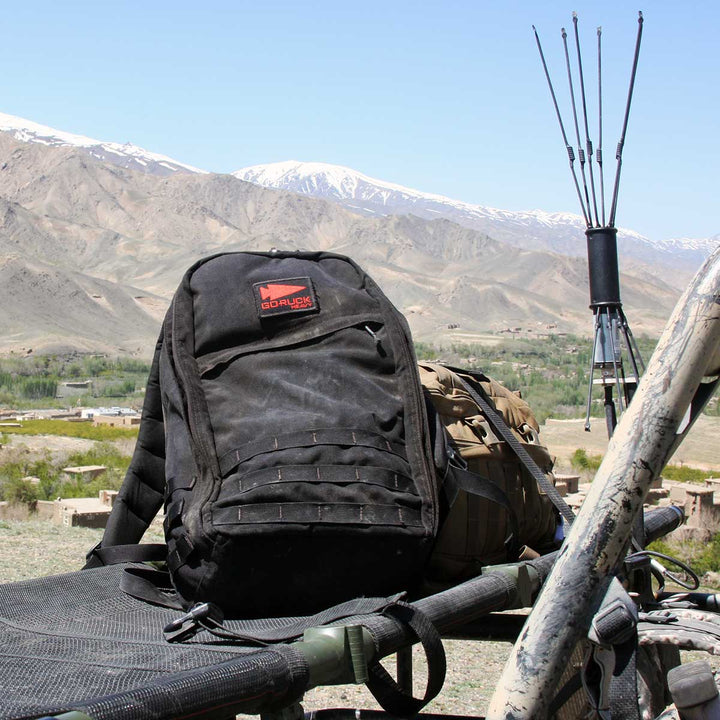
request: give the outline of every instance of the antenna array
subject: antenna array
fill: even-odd
[[[602,150],[603,126],[602,99],[602,28],[597,28],[598,128],[598,144],[594,153],[590,132],[577,12],[572,14],[576,62],[573,68],[566,29],[561,29],[577,152],[569,141],[538,33],[533,25],[536,42],[569,161],[569,166],[586,227],[591,309],[594,317],[594,334],[586,412],[585,429],[589,432],[593,385],[603,386],[607,433],[611,436],[617,423],[617,410],[623,411],[631,399],[644,366],[641,356],[622,308],[618,265],[616,215],[623,152],[637,69],[643,26],[643,14],[639,11],[637,36],[622,131],[616,150],[616,169],[609,216],[607,223]],[[583,147],[575,89],[575,74],[578,79],[584,137]],[[600,201],[598,205],[593,158],[596,162],[600,188]],[[629,361],[631,370],[626,374],[623,361],[623,354]],[[579,160],[580,178],[575,165],[576,156]],[[617,390],[617,409],[613,394],[613,389]]]

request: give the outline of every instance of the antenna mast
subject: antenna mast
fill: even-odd
[[[577,59],[577,67],[585,134],[585,148],[582,147],[573,79],[573,73],[565,28],[561,30],[577,144],[577,150],[580,160],[584,197],[574,168],[575,149],[569,143],[538,34],[534,25],[533,30],[563,138],[570,161],[570,168],[586,226],[590,295],[590,305],[594,320],[594,333],[586,412],[585,430],[589,431],[594,385],[603,386],[607,433],[611,436],[617,423],[618,409],[621,413],[631,400],[644,365],[623,310],[620,295],[619,270],[615,221],[623,151],[636,75],[643,27],[643,14],[639,12],[638,31],[622,130],[616,153],[617,165],[609,218],[606,224],[605,191],[602,158],[603,121],[602,102],[601,28],[597,28],[598,106],[598,145],[596,153],[601,195],[599,209],[592,165],[593,147],[590,137],[584,75],[580,45],[577,13],[572,13]],[[626,376],[622,357],[629,359],[630,369]],[[586,157],[590,179],[590,192],[587,185],[585,171]],[[617,394],[617,400],[612,396],[615,390]]]

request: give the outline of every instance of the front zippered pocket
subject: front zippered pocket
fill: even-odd
[[[383,318],[379,315],[359,315],[342,317],[320,323],[314,323],[293,331],[286,331],[275,335],[271,338],[265,338],[205,355],[197,358],[198,372],[202,375],[209,374],[243,355],[288,348],[312,342],[344,329],[355,327],[362,328],[372,337],[378,349],[382,346],[382,341],[376,331],[383,327]]]
[[[201,377],[224,478],[212,505],[213,524],[224,532],[234,532],[246,525],[268,526],[276,524],[331,526],[354,525],[422,528],[422,494],[406,454],[406,402],[396,369],[396,360],[384,326],[373,318],[293,345],[252,353],[235,353],[229,361],[215,365]]]
[[[405,444],[405,402],[396,371],[396,362],[382,325],[375,321],[365,321],[291,345],[276,346],[264,351],[236,352],[229,361],[215,364],[201,376],[200,382],[207,404],[217,455],[221,458],[235,449],[244,447],[263,437],[276,437],[290,432],[327,428],[348,428],[381,436],[391,443]]]

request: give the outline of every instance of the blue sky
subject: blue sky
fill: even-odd
[[[620,135],[640,9],[645,19],[638,75],[624,152],[617,222],[658,240],[671,237],[706,237],[720,232],[716,207],[719,189],[718,98],[720,11],[715,3],[654,1],[638,8],[619,1],[530,1],[363,2],[208,1],[38,1],[4,6],[0,111],[101,140],[127,141],[211,171],[229,172],[248,165],[291,159],[338,163],[382,179],[470,202],[511,210],[537,209],[580,212],[566,156],[532,32],[533,23],[539,31],[571,142],[575,145],[560,27],[572,28],[572,10],[578,11],[592,138],[597,146],[596,27],[603,27],[603,145],[607,187],[612,187],[615,147]]]

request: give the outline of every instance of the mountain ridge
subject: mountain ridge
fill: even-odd
[[[512,211],[456,200],[439,194],[417,190],[369,176],[347,167],[319,162],[284,161],[246,167],[231,173],[234,177],[258,184],[340,202],[353,211],[370,215],[411,212],[427,219],[443,217],[490,234],[503,241],[578,256],[584,256],[584,219],[573,213],[538,210]],[[16,116],[0,112],[0,130],[24,142],[54,147],[77,148],[97,159],[125,168],[162,176],[178,173],[204,174],[208,172],[164,155],[150,151],[133,144],[104,141],[57,129]],[[720,241],[720,234],[707,238],[677,238],[653,241],[632,230],[619,228],[619,244],[621,252],[633,258],[652,263],[684,262],[687,271],[695,269],[699,259],[705,258]],[[548,239],[546,229],[551,229],[555,238]]]
[[[499,240],[527,248],[543,249],[579,257],[585,254],[584,233],[587,225],[582,217],[571,213],[551,213],[543,210],[511,211],[463,202],[437,194],[424,192],[371,177],[346,167],[315,162],[284,161],[243,168],[232,173],[235,177],[264,186],[332,200],[358,212],[370,215],[395,214],[414,214],[427,219],[443,217],[470,228],[485,232]],[[638,261],[663,265],[664,271],[681,263],[684,273],[681,284],[687,281],[688,276],[717,245],[720,236],[690,242],[681,240],[653,241],[632,230],[618,228],[618,246],[622,255]]]
[[[145,167],[123,167],[92,156],[82,147],[24,142],[0,131],[0,257],[14,259],[4,265],[7,280],[0,301],[0,349],[77,347],[81,350],[152,355],[161,316],[185,270],[202,256],[225,251],[284,249],[340,252],[349,255],[370,273],[409,320],[415,339],[433,342],[469,342],[485,333],[522,326],[529,332],[591,332],[591,318],[587,308],[587,272],[585,260],[536,249],[519,249],[486,234],[442,218],[427,220],[411,214],[364,216],[329,200],[259,186],[226,174],[179,172],[155,175]],[[622,276],[626,310],[635,331],[654,333],[661,328],[679,293],[671,286],[641,272]],[[63,301],[52,303],[53,294]]]
[[[175,160],[167,156],[152,152],[128,142],[122,144],[115,142],[102,141],[49,127],[45,125],[4,113],[0,113],[0,132],[4,132],[21,141],[37,143],[52,147],[68,147],[79,148],[98,159],[125,167],[138,169],[160,175],[172,174],[178,172],[204,173],[205,171]]]

